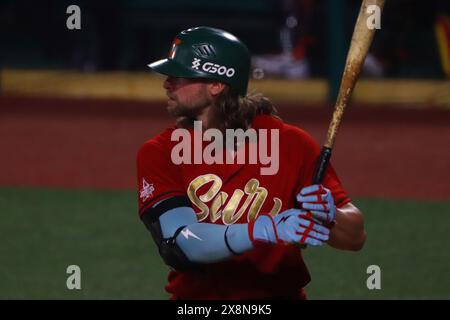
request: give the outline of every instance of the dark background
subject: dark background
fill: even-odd
[[[350,0],[280,1],[272,0],[198,0],[194,1],[178,0],[91,0],[41,0],[37,1],[21,0],[0,0],[0,68],[38,68],[71,69],[89,71],[116,70],[145,70],[148,62],[165,56],[172,40],[179,31],[188,27],[206,25],[225,29],[235,34],[245,42],[254,55],[277,53],[282,50],[279,35],[288,15],[295,15],[299,20],[298,26],[292,29],[292,36],[305,42],[306,55],[310,63],[311,77],[328,77],[336,65],[336,56],[345,56],[350,37],[361,1]],[[435,23],[438,16],[449,15],[450,2],[445,0],[418,1],[414,0],[387,0],[382,20],[382,29],[376,33],[372,51],[384,68],[383,76],[389,78],[445,78],[439,56],[435,32]],[[66,9],[71,3],[81,7],[81,30],[67,30],[66,25]]]

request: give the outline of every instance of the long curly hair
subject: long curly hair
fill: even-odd
[[[229,87],[226,86],[213,105],[213,116],[214,126],[222,131],[226,129],[247,129],[251,124],[255,116],[263,114],[268,115],[272,115],[279,118],[277,110],[271,101],[261,93],[253,92],[248,94],[244,97],[241,97]]]

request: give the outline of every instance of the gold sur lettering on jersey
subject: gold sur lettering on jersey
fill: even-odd
[[[196,177],[189,185],[187,192],[189,198],[193,204],[200,210],[197,214],[198,221],[203,221],[209,216],[212,223],[221,218],[223,223],[227,225],[233,224],[240,220],[243,214],[247,211],[247,222],[256,218],[268,197],[268,192],[266,188],[262,187],[257,179],[250,179],[245,185],[244,190],[236,189],[231,196],[227,192],[221,191],[223,183],[219,176],[212,174],[207,174]],[[273,216],[279,213],[282,205],[282,200],[274,196],[273,201],[273,206],[269,213]],[[204,185],[212,184],[205,192],[199,194],[199,191]],[[243,205],[239,206],[242,201]],[[211,203],[209,207],[207,203]]]

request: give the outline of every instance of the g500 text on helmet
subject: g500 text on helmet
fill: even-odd
[[[195,58],[192,62],[192,68],[198,70],[201,65],[201,70],[213,74],[217,73],[219,75],[225,75],[230,78],[235,74],[235,70],[234,68],[230,68],[209,62],[201,63],[201,59]]]

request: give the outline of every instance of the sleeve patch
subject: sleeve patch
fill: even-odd
[[[152,197],[153,193],[155,190],[154,184],[152,183],[148,183],[143,177],[142,182],[142,186],[140,190],[139,191],[139,195],[142,202],[143,202]]]

